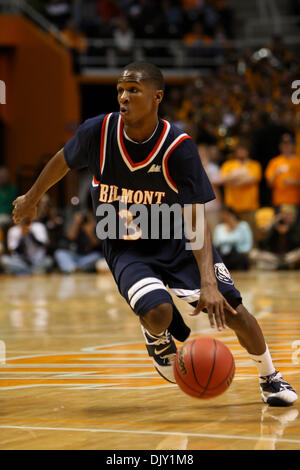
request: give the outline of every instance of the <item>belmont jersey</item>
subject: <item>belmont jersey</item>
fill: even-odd
[[[72,170],[88,167],[92,174],[91,191],[98,228],[107,215],[111,206],[116,216],[122,223],[110,228],[102,238],[106,238],[104,243],[112,243],[119,248],[131,241],[139,242],[167,238],[151,227],[152,210],[165,206],[181,207],[186,204],[205,203],[215,198],[213,190],[200,160],[196,146],[188,135],[166,120],[159,119],[157,127],[151,137],[143,143],[134,142],[126,135],[120,114],[116,113],[97,116],[84,122],[78,129],[75,135],[64,147],[64,153],[67,164]],[[149,219],[149,226],[141,224],[141,217],[135,225],[136,209],[142,206],[147,212]],[[169,236],[171,240],[174,234],[173,226]]]

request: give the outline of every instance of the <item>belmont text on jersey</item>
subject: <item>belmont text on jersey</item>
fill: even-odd
[[[123,201],[132,204],[145,204],[143,205],[152,204],[161,204],[164,198],[166,193],[162,191],[144,190],[134,190],[126,188],[120,188],[115,185],[110,185],[103,183],[99,183],[99,201],[103,203],[111,203],[117,201]]]

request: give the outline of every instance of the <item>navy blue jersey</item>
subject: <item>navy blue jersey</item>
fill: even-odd
[[[67,164],[72,169],[79,169],[88,167],[92,175],[91,191],[94,209],[97,219],[97,225],[106,218],[100,209],[109,205],[114,208],[116,216],[121,219],[123,224],[116,224],[116,231],[109,230],[103,244],[104,253],[106,244],[118,249],[132,241],[138,242],[148,250],[150,242],[155,244],[168,237],[159,230],[159,234],[149,226],[146,236],[140,228],[140,224],[133,224],[136,219],[132,215],[131,207],[142,204],[147,210],[150,225],[150,212],[163,205],[181,207],[186,204],[199,203],[205,203],[215,198],[214,192],[203,167],[196,146],[188,135],[167,121],[159,119],[157,127],[153,134],[146,142],[140,143],[133,142],[124,132],[122,118],[118,112],[105,115],[100,115],[86,121],[79,127],[75,135],[64,147],[64,153]],[[174,232],[173,225],[168,238],[172,239]],[[175,215],[171,220],[172,224],[176,225]],[[126,201],[124,209],[122,203]]]

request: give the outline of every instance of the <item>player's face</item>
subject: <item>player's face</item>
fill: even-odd
[[[131,125],[142,123],[145,118],[158,114],[157,113],[158,106],[162,98],[163,93],[161,90],[157,90],[153,82],[144,78],[142,73],[137,71],[127,71],[125,70],[120,77],[117,84],[118,101],[120,106],[120,113],[124,122],[125,123]]]

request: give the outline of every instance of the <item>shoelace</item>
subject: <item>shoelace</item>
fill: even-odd
[[[280,391],[287,390],[293,390],[293,389],[282,377],[280,372],[275,372],[270,376],[260,377],[266,381],[260,383],[263,385],[271,385],[275,383],[280,383]]]
[[[262,376],[259,378],[265,382],[261,382],[263,383],[282,382],[284,382],[283,380],[280,372],[275,372],[269,376]]]
[[[170,342],[170,340],[168,336],[168,334],[165,334],[160,337],[156,339],[157,338],[154,338],[151,336],[154,340],[155,339],[153,342],[147,344],[153,345],[157,345],[155,346],[162,345],[166,344]]]

